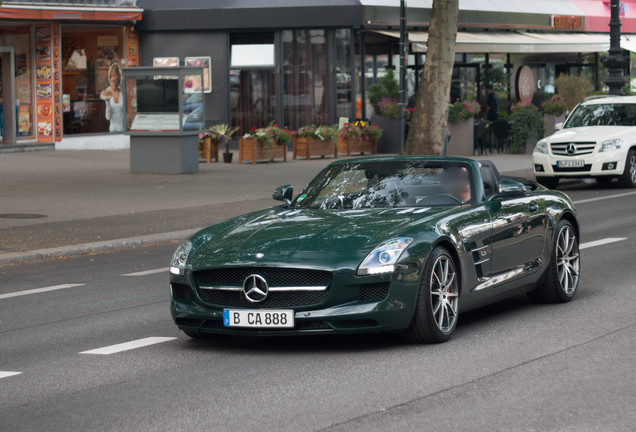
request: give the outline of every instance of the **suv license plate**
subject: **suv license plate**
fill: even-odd
[[[584,160],[565,160],[563,161],[557,161],[557,167],[564,168],[575,168],[584,167]]]
[[[224,309],[224,326],[229,327],[267,328],[294,328],[294,310],[255,310],[233,309]]]

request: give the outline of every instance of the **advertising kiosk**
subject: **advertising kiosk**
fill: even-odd
[[[203,67],[137,67],[123,69],[123,80],[122,91],[125,96],[123,117],[125,132],[130,135],[130,144],[131,172],[136,173],[180,174],[197,172],[199,153],[198,134],[204,129],[204,104]]]

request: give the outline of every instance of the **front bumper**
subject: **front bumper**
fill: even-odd
[[[616,151],[612,151],[580,156],[561,156],[536,152],[532,153],[533,170],[535,177],[561,177],[565,178],[572,177],[576,178],[610,176],[616,177],[622,175],[625,165],[625,155]],[[583,167],[579,168],[561,168],[556,165],[560,161],[579,161],[583,161]]]
[[[205,299],[205,295],[191,282],[192,278],[177,276],[171,276],[171,313],[174,321],[180,330],[187,332],[238,335],[287,335],[340,333],[345,334],[379,332],[404,329],[410,324],[415,308],[420,278],[414,273],[407,274],[397,271],[392,274],[368,276],[358,276],[346,271],[334,272],[332,282],[320,303],[285,307],[277,306],[270,309],[285,309],[294,311],[295,327],[290,329],[264,328],[260,329],[250,328],[225,327],[223,323],[223,310],[227,308],[234,309],[250,309],[250,307],[241,307],[210,304]],[[255,306],[252,308],[265,311],[269,308]],[[369,294],[367,287],[371,287],[373,294]]]

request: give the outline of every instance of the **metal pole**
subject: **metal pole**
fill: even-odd
[[[625,61],[620,44],[620,29],[621,25],[620,18],[620,11],[619,0],[611,0],[611,17],[609,22],[610,32],[610,44],[609,55],[604,63],[609,70],[608,76],[604,82],[609,88],[609,95],[623,95],[622,88],[626,82],[623,72]]]
[[[407,49],[408,42],[406,32],[406,0],[400,0],[400,40],[399,45],[400,49],[399,70],[399,101],[398,105],[399,109],[399,126],[400,154],[404,154],[405,136],[405,119],[404,112],[406,105],[406,73],[408,64]]]

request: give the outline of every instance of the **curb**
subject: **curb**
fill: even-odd
[[[123,249],[138,246],[162,243],[178,240],[184,240],[202,228],[184,230],[134,237],[110,240],[98,242],[56,247],[54,248],[42,249],[24,252],[19,252],[0,255],[0,266],[44,259],[48,259],[66,256],[73,256],[97,252],[102,252],[115,249]]]

